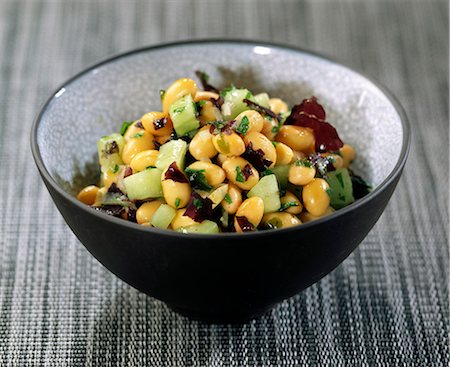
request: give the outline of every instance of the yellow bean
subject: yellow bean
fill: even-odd
[[[347,144],[344,144],[342,148],[340,149],[340,153],[343,160],[343,167],[348,168],[352,162],[355,158],[356,157],[356,153],[353,147]]]
[[[228,193],[227,191],[228,196],[221,203],[221,204],[224,210],[225,210],[230,214],[235,214],[239,207],[242,203],[242,195],[240,189],[235,185],[229,182],[228,187]]]
[[[162,145],[169,141],[172,138],[171,135],[166,135],[162,136],[155,136],[154,139],[158,144]]]
[[[259,180],[259,174],[257,170],[246,160],[240,157],[230,157],[223,163],[222,168],[225,170],[228,180],[243,190],[250,190]],[[247,179],[243,172],[246,165],[250,166],[245,170],[249,169],[249,174]]]
[[[165,136],[170,135],[173,129],[173,124],[168,113],[156,112],[149,112],[141,117],[142,124],[146,130],[155,136]]]
[[[93,205],[95,202],[96,197],[99,190],[98,186],[92,185],[91,185],[84,188],[78,193],[77,198],[77,199],[85,204],[89,205]]]
[[[298,126],[290,125],[285,125],[280,128],[278,133],[275,138],[275,140],[283,143],[289,146],[291,149],[304,152],[305,153],[313,152],[314,150],[315,141],[313,132],[308,128]]]
[[[277,120],[266,117],[264,119],[263,127],[261,131],[262,134],[266,136],[269,140],[274,140],[278,130],[278,122]]]
[[[269,107],[274,113],[279,114],[283,114],[287,113],[289,109],[287,104],[282,100],[278,98],[272,98],[270,99],[269,100]]]
[[[308,167],[301,164],[301,161],[298,161],[290,166],[288,174],[288,179],[291,184],[303,186],[311,182],[314,178],[317,170],[313,167]]]
[[[135,173],[145,170],[147,167],[154,166],[155,166],[157,158],[158,158],[159,152],[158,150],[146,150],[136,154],[133,158],[130,163],[130,167],[132,168],[134,174]]]
[[[197,224],[194,220],[187,216],[184,216],[186,209],[179,209],[176,214],[171,223],[171,227],[175,230],[181,227],[186,227],[190,225]]]
[[[332,207],[328,207],[326,211],[323,215],[319,216],[315,216],[310,213],[307,211],[303,211],[299,216],[302,222],[306,223],[307,222],[315,220],[333,213],[335,211]]]
[[[236,118],[236,125],[237,127],[241,123],[243,118],[246,117],[248,120],[248,129],[246,134],[248,134],[254,132],[259,132],[263,129],[264,123],[264,118],[261,114],[256,111],[252,110],[248,110],[239,114]]]
[[[316,178],[311,182],[304,187],[302,193],[303,203],[306,210],[310,213],[315,216],[320,216],[324,214],[327,210],[330,204],[330,198],[327,192],[329,188],[328,184],[325,180],[320,178]]]
[[[222,154],[218,154],[216,158],[216,163],[221,166],[222,166],[225,161],[226,160],[230,157],[227,156]]]
[[[274,213],[268,213],[264,215],[262,219],[262,223],[265,227],[277,229],[275,228],[286,228],[298,225],[302,223],[297,217],[289,213],[285,212],[276,212]]]
[[[205,158],[212,158],[217,155],[217,151],[214,145],[212,140],[213,136],[209,130],[209,126],[205,126],[199,130],[194,136],[189,145],[189,151],[194,158],[198,160],[201,160]]]
[[[229,156],[239,156],[245,152],[245,144],[242,138],[236,133],[232,132],[231,134],[222,133],[216,134],[218,135],[213,135],[212,141],[215,148],[219,153]]]
[[[133,122],[127,129],[124,135],[124,138],[127,143],[131,138],[133,136],[144,131],[144,128],[142,127],[138,127],[137,124],[142,122],[140,120],[136,120],[138,121]]]
[[[276,155],[277,159],[276,161],[276,165],[284,165],[289,164],[292,160],[294,156],[294,153],[292,149],[283,143],[279,142],[277,142],[276,144],[275,142]]]
[[[296,195],[289,191],[286,191],[285,195],[281,197],[281,202],[282,206],[287,204],[289,203],[293,203],[297,204],[294,206],[290,206],[286,209],[283,211],[285,212],[297,215],[301,213],[303,209],[303,208],[302,204],[300,200]]]
[[[211,99],[218,99],[219,97],[220,96],[216,93],[209,91],[197,91],[193,99],[194,99],[194,102],[198,102],[202,100],[206,100],[208,101]]]
[[[205,102],[201,108],[199,116],[199,119],[204,122],[208,122],[222,120],[223,118],[221,112],[213,103],[209,101],[205,101]]]
[[[262,220],[264,213],[264,203],[262,199],[256,196],[254,196],[245,200],[239,207],[236,213],[234,226],[237,232],[243,232],[237,220],[237,217],[244,217],[256,228]]]
[[[101,206],[103,198],[103,196],[107,193],[108,189],[107,187],[101,187],[97,192],[94,204],[92,205],[97,206]]]
[[[269,167],[273,167],[276,163],[277,157],[276,149],[272,143],[267,137],[262,134],[258,132],[253,132],[249,134],[247,134],[244,138],[245,143],[247,147],[251,142],[252,146],[252,149],[256,151],[260,149],[264,152],[264,158],[270,161],[271,163]]]
[[[161,182],[163,194],[166,203],[176,209],[183,208],[188,204],[190,198],[191,192],[191,187],[189,183],[176,182],[170,179],[166,179]],[[164,172],[163,175],[164,178]]]
[[[137,209],[136,214],[136,219],[138,224],[145,224],[149,223],[153,215],[160,206],[162,205],[163,201],[161,200],[154,200],[156,201],[147,202],[143,204]]]
[[[174,82],[165,92],[162,101],[163,112],[168,113],[170,107],[174,102],[183,97],[189,94],[194,97],[197,91],[197,86],[194,80],[187,78],[183,78]]]
[[[122,155],[122,159],[125,164],[130,164],[135,155],[143,151],[147,150],[154,149],[153,136],[152,134],[145,130],[143,130],[130,138],[129,141],[125,144]]]
[[[226,176],[225,172],[220,166],[204,161],[197,161],[188,166],[188,168],[196,170],[205,170],[204,174],[206,179],[209,184],[214,187],[220,184],[225,180]]]

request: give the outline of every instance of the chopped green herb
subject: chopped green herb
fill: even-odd
[[[245,178],[243,174],[240,166],[236,166],[236,181],[239,182],[245,182]]]
[[[212,187],[208,182],[205,176],[205,170],[198,170],[190,168],[185,168],[185,172],[192,187],[196,189],[208,191],[212,189]]]
[[[201,71],[200,74],[200,78],[207,82],[208,84],[210,77],[206,72]]]
[[[278,126],[274,126],[271,131],[276,134],[277,133],[279,132],[280,127]]]
[[[177,114],[181,113],[185,110],[185,106],[180,107],[176,108],[172,111],[173,114]]]
[[[119,169],[119,165],[117,164],[115,164],[113,171],[113,173],[117,173]]]
[[[142,132],[138,132],[140,133],[137,133],[130,137],[133,138],[139,138],[143,137],[144,133]]]
[[[122,124],[120,131],[120,134],[123,136],[126,132],[128,128],[133,122],[127,122],[125,120]]]
[[[197,102],[198,106],[201,108],[205,105],[206,101],[204,100],[199,100],[201,101]]]
[[[228,193],[227,193],[224,198],[225,202],[229,204],[232,204],[233,200],[232,202],[232,199]]]
[[[245,99],[249,99],[253,97],[253,95],[250,91],[246,94]]]
[[[203,204],[202,200],[198,199],[199,198],[194,198],[193,201],[193,205],[198,209],[202,208]]]
[[[280,209],[279,210],[279,211],[283,211],[291,207],[298,206],[298,203],[296,202],[290,201],[292,202],[287,202],[283,204],[282,205]]]
[[[272,144],[275,148],[277,146],[277,142],[273,141],[272,140]]]
[[[160,100],[162,101],[165,95],[166,91],[162,89],[161,88],[159,92],[160,96]]]
[[[180,205],[181,201],[180,198],[177,197],[175,200],[175,208],[178,209]]]
[[[155,166],[150,166],[146,167],[146,169],[153,169],[157,167]]]
[[[231,91],[237,88],[232,84],[228,87],[224,88],[220,91],[220,95],[223,97],[225,97],[226,94]]]
[[[300,166],[311,167],[314,165],[311,162],[305,159],[303,160],[297,160],[295,163],[296,166]]]
[[[247,116],[244,116],[241,120],[239,124],[236,129],[236,131],[240,133],[245,136],[249,128],[249,120]]]
[[[262,176],[266,176],[271,174],[275,174],[274,173],[271,169],[267,168],[266,170],[262,172]]]

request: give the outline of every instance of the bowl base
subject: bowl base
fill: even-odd
[[[165,303],[173,311],[192,320],[200,321],[211,324],[242,324],[246,323],[263,315],[270,311],[274,307],[273,305],[266,307],[258,309],[251,310],[247,312],[231,313],[222,313],[204,312],[187,309]]]

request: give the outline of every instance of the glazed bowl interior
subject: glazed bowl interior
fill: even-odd
[[[182,77],[194,77],[194,70],[202,70],[210,74],[210,83],[219,87],[233,83],[237,86],[247,86],[253,93],[267,92],[272,97],[280,97],[291,105],[315,94],[327,111],[327,120],[336,127],[343,141],[353,145],[358,153],[353,169],[375,187],[381,184],[393,171],[401,157],[404,146],[404,132],[399,114],[392,102],[379,87],[363,76],[346,67],[310,53],[272,45],[228,41],[222,42],[202,42],[182,44],[172,47],[167,46],[139,50],[115,58],[91,68],[75,77],[67,83],[55,94],[41,114],[36,132],[37,145],[45,168],[56,182],[67,192],[72,195],[84,185],[96,182],[98,177],[96,142],[99,137],[118,131],[123,121],[135,120],[148,111],[161,109],[159,91],[166,88],[175,80]]]

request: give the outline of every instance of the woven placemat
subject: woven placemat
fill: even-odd
[[[444,1],[180,1],[126,1],[0,0],[0,366],[395,366],[447,366],[449,362],[448,251],[448,50],[448,4]],[[331,55],[375,77],[391,89],[406,109],[413,127],[412,148],[408,164],[392,200],[378,223],[361,245],[339,268],[303,293],[284,302],[262,318],[241,326],[209,325],[190,321],[173,313],[163,304],[134,290],[117,279],[92,258],[65,225],[38,176],[29,150],[29,134],[32,121],[40,106],[54,88],[77,71],[112,54],[140,46],[181,39],[221,37],[254,38],[293,44]]]

